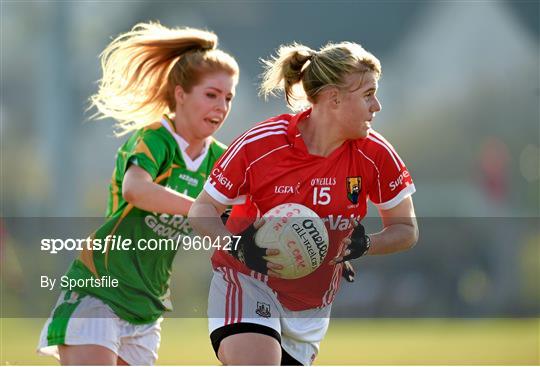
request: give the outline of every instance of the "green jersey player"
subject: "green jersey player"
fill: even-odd
[[[86,246],[67,272],[65,277],[77,285],[64,290],[42,331],[38,351],[43,354],[57,356],[62,364],[105,364],[109,365],[122,364],[151,365],[155,363],[160,339],[160,325],[162,312],[171,309],[168,293],[171,269],[177,246],[153,249],[140,245],[149,240],[176,239],[191,232],[186,217],[192,203],[199,193],[214,164],[226,148],[211,137],[228,117],[239,74],[238,66],[233,57],[217,49],[217,36],[212,33],[191,28],[170,29],[155,23],[142,23],[112,41],[102,54],[103,75],[98,93],[90,99],[101,117],[112,117],[118,121],[118,135],[134,132],[118,151],[110,187],[106,222],[92,234],[91,244],[108,244],[98,251],[95,246]],[[130,243],[127,248],[114,245],[121,239]]]
[[[114,241],[109,241],[108,249],[101,251],[93,251],[85,247],[79,259],[75,260],[66,275],[71,279],[84,279],[106,275],[119,281],[117,287],[101,287],[74,288],[77,293],[95,296],[105,302],[121,318],[135,324],[143,324],[157,320],[165,310],[172,309],[167,295],[172,262],[181,236],[188,235],[191,230],[185,216],[178,214],[158,213],[139,208],[127,202],[121,194],[121,190],[126,170],[132,164],[146,171],[155,183],[193,198],[198,195],[215,162],[225,150],[225,146],[212,139],[208,139],[208,146],[204,148],[204,152],[194,161],[181,149],[189,144],[175,131],[173,122],[165,115],[161,121],[135,132],[118,151],[116,165],[109,190],[108,221],[94,233],[94,238],[104,241],[109,235],[109,239],[132,239],[127,249],[114,247]],[[151,238],[172,240],[159,250],[146,245]],[[140,266],[134,267],[134,262]]]

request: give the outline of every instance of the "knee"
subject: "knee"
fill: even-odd
[[[245,333],[228,336],[222,340],[218,352],[218,359],[225,365],[280,365],[281,361],[281,347],[278,341],[273,337],[265,335],[253,333]]]

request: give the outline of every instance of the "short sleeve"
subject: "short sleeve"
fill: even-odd
[[[249,162],[242,137],[240,137],[231,144],[214,166],[208,179],[203,189],[212,197],[219,202],[225,205],[237,205],[246,203],[246,196],[249,191],[249,182],[248,178],[249,170]]]
[[[380,135],[371,134],[368,138],[375,149],[374,161],[376,178],[372,180],[369,190],[369,198],[379,209],[386,210],[390,209],[398,205],[401,201],[415,192],[415,187],[411,176],[406,166],[391,144]]]
[[[169,148],[167,143],[161,134],[155,130],[148,129],[142,131],[134,137],[133,143],[129,145],[125,151],[119,153],[125,155],[123,173],[132,163],[140,167],[150,174],[154,181],[167,165]]]

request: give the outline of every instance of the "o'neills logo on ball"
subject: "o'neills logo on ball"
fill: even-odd
[[[314,224],[312,219],[305,219],[301,226],[297,223],[293,223],[292,227],[301,239],[305,248],[308,253],[310,260],[311,266],[315,268],[319,265],[320,259],[324,258],[326,254],[327,250],[327,245],[324,240],[316,226]],[[313,244],[317,247],[318,255],[317,253],[312,244]]]

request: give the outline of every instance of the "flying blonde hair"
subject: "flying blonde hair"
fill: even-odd
[[[374,72],[378,79],[382,72],[380,61],[358,44],[350,42],[329,43],[317,51],[303,45],[296,43],[289,45],[283,45],[277,50],[277,55],[268,60],[262,60],[266,70],[262,74],[263,79],[260,89],[260,94],[266,97],[284,92],[287,103],[294,111],[305,108],[307,104],[316,102],[318,94],[326,87],[333,86],[340,88],[345,87],[345,77],[352,73],[364,74],[368,72]]]
[[[115,38],[105,49],[100,56],[103,75],[99,82],[98,92],[90,97],[90,108],[94,107],[98,110],[92,117],[100,119],[110,117],[117,121],[115,135],[121,136],[146,126],[160,119],[163,113],[175,111],[176,105],[174,95],[175,86],[180,85],[188,94],[206,74],[221,71],[227,72],[237,80],[239,75],[239,68],[234,58],[230,55],[217,49],[218,39],[214,33],[193,28],[168,28],[158,23],[138,23],[130,31]]]

